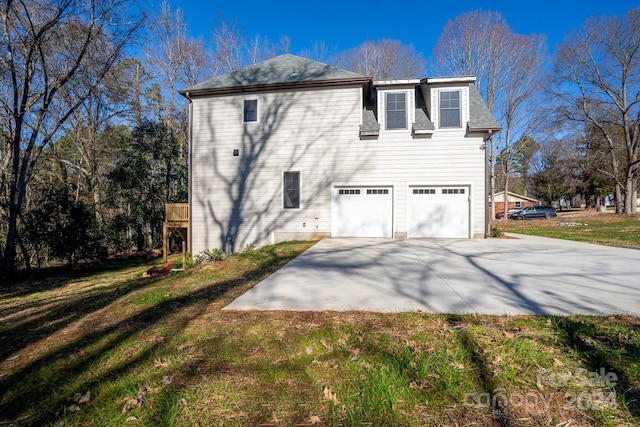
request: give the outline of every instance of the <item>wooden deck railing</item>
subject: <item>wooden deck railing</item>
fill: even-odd
[[[166,265],[168,254],[168,238],[171,230],[175,230],[182,238],[182,261],[183,269],[186,268],[187,240],[189,221],[189,211],[187,203],[169,203],[165,205],[165,220],[163,230],[163,261]]]
[[[165,221],[170,224],[173,223],[188,223],[189,219],[188,208],[188,203],[171,203],[165,205]]]

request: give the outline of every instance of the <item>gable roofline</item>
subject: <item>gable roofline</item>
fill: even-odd
[[[509,191],[508,190],[508,195],[511,196],[522,199],[532,202],[538,202],[538,199],[536,199],[516,193]],[[503,201],[497,199],[500,197],[504,198],[504,190],[494,194],[494,197],[497,202]]]
[[[227,94],[248,93],[316,87],[330,87],[350,85],[367,85],[371,83],[370,77],[290,54],[284,54],[249,66],[178,91],[182,95],[186,97],[192,97]]]

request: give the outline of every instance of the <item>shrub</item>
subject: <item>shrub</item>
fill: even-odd
[[[187,266],[192,267],[204,263],[217,261],[221,261],[225,259],[225,255],[222,249],[218,248],[215,248],[210,250],[208,249],[202,251],[193,256],[190,254],[188,254],[187,259]]]
[[[496,225],[492,225],[490,229],[490,236],[495,238],[504,236],[504,232],[497,226]]]

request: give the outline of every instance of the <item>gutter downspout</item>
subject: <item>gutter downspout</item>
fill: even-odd
[[[187,252],[192,254],[192,223],[193,219],[192,198],[192,151],[193,107],[192,97],[191,99],[189,92],[185,92],[184,95],[189,101],[189,116],[188,139],[188,213],[189,217],[187,233]]]
[[[489,194],[490,178],[487,172],[487,168],[489,161],[489,146],[488,141],[491,139],[493,132],[492,130],[488,130],[488,136],[484,140],[485,168],[485,188],[484,203],[483,205],[485,222],[484,227],[484,238],[490,237],[490,219],[487,213],[487,206]]]

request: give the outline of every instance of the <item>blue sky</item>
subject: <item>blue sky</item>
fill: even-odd
[[[311,47],[313,42],[324,42],[327,47],[340,51],[352,48],[367,40],[386,38],[399,40],[404,44],[411,44],[428,59],[442,29],[448,20],[474,8],[500,12],[515,32],[523,34],[537,33],[546,35],[550,50],[589,16],[602,15],[622,15],[631,8],[639,5],[637,0],[541,0],[535,1],[519,0],[502,0],[478,2],[449,0],[413,2],[404,2],[385,0],[363,0],[351,1],[327,0],[323,2],[301,1],[272,1],[236,0],[220,2],[199,0],[169,0],[172,10],[183,9],[185,21],[189,24],[192,35],[208,38],[221,13],[227,22],[240,24],[247,35],[254,36],[258,34],[276,43],[283,35],[291,38],[291,54]],[[150,0],[157,5],[160,0]]]

